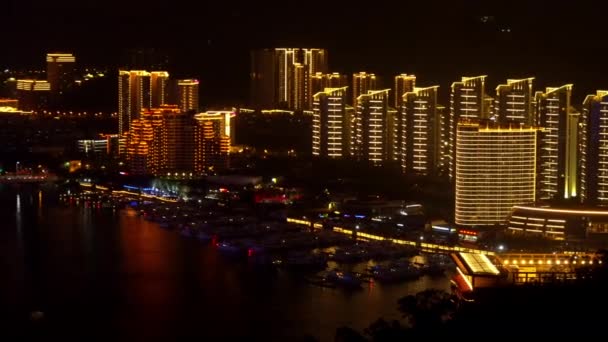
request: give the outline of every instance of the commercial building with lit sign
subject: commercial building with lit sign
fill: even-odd
[[[601,243],[608,242],[608,210],[602,208],[582,207],[552,207],[530,206],[514,206],[509,217],[508,226],[508,232],[519,236],[540,237],[553,240],[563,240],[575,242]]]

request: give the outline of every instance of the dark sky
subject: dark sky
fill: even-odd
[[[9,0],[0,11],[0,25],[4,50],[0,55],[0,66],[42,65],[46,49],[75,51],[81,64],[106,64],[113,66],[119,62],[122,49],[130,47],[154,47],[167,49],[171,57],[171,73],[178,75],[193,75],[201,78],[209,93],[222,98],[243,98],[247,92],[248,50],[254,47],[295,46],[328,47],[331,70],[350,73],[361,70],[375,72],[387,80],[398,72],[416,73],[420,86],[439,84],[447,95],[449,84],[462,75],[488,74],[491,88],[509,78],[537,76],[537,87],[575,83],[576,101],[597,88],[608,88],[608,75],[604,69],[608,60],[608,44],[607,5],[586,6],[570,4],[566,6],[555,1],[532,5],[530,1],[390,1],[221,1],[209,2],[141,0],[37,1]],[[492,3],[491,8],[478,5]]]

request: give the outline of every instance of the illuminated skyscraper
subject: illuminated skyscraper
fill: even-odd
[[[487,226],[499,224],[505,224],[513,206],[534,202],[536,193],[536,176],[537,128],[522,125],[518,123],[510,123],[498,124],[488,120],[463,120],[458,123],[456,135],[455,174],[456,191],[455,214],[455,224],[462,226]]]
[[[119,94],[118,99],[119,103],[118,110],[119,127],[118,131],[120,135],[128,131],[132,120],[139,118],[142,109],[151,107],[150,73],[145,71],[133,71],[119,70],[119,82],[118,86]]]
[[[151,108],[158,108],[163,105],[167,104],[167,100],[169,84],[169,73],[165,71],[155,71],[150,73],[150,86]]]
[[[233,112],[226,111],[206,112],[195,115],[196,124],[194,144],[195,155],[194,156],[194,166],[196,174],[205,174],[217,172],[228,167],[229,163],[230,137],[231,132],[230,123]]]
[[[495,116],[498,121],[504,121],[508,120],[523,123],[529,125],[533,125],[535,121],[533,107],[534,100],[533,93],[533,82],[534,78],[528,78],[524,79],[509,79],[506,84],[499,85],[496,89]]]
[[[461,81],[453,83],[451,87],[450,102],[449,134],[448,138],[449,154],[449,178],[453,179],[455,172],[455,155],[456,133],[458,122],[463,119],[483,119],[485,112],[484,108],[485,86],[485,82],[486,76],[479,76],[475,77],[462,77]]]
[[[372,74],[364,72],[361,72],[353,74],[352,85],[352,105],[355,106],[357,105],[357,99],[360,95],[367,94],[371,90],[376,90],[378,85],[377,84],[377,80],[375,74]]]
[[[414,75],[401,74],[396,76],[395,77],[394,82],[395,82],[394,86],[394,90],[392,94],[394,106],[395,110],[400,108],[403,100],[403,96],[405,93],[413,91],[415,86],[416,76]]]
[[[55,95],[61,95],[64,93],[74,80],[74,72],[76,59],[74,55],[70,53],[48,53],[46,57],[47,65],[47,79],[51,86],[51,93]]]
[[[608,205],[608,91],[602,90],[598,90],[596,95],[589,95],[584,99],[582,113],[580,118],[579,145],[579,195],[582,202],[598,205]]]
[[[441,133],[440,120],[437,110],[437,92],[438,86],[422,88],[415,87],[411,92],[404,93],[402,103],[399,113],[399,120],[396,120],[396,125],[400,126],[398,132],[399,160],[403,171],[406,173],[414,173],[424,175],[432,174],[439,162],[440,154],[440,139]]]
[[[368,161],[376,165],[380,165],[394,158],[390,153],[393,144],[390,124],[391,120],[388,105],[390,88],[383,90],[370,90],[367,94],[361,95],[357,98],[357,105],[355,117],[355,130],[354,139],[355,145],[353,149],[356,157],[361,160]]]
[[[177,81],[178,93],[178,105],[181,111],[185,112],[192,110],[198,110],[199,106],[199,81],[195,79],[186,79]]]
[[[283,48],[265,49],[252,51],[251,58],[251,103],[254,107],[263,108],[285,107],[295,109],[311,108],[312,96],[310,86],[309,77],[319,72],[323,73],[327,72],[327,52],[323,49]]]
[[[43,80],[19,79],[16,82],[16,93],[19,105],[19,109],[26,111],[30,111],[46,109],[46,106],[48,102],[51,89],[51,84],[48,82]]]
[[[556,88],[547,88],[545,92],[535,92],[535,104],[538,126],[544,128],[540,135],[539,144],[538,177],[538,198],[543,200],[576,197],[577,169],[577,128],[578,114],[570,106],[570,101],[572,85],[566,85]]]
[[[314,156],[334,158],[339,158],[347,156],[349,151],[349,117],[346,109],[347,87],[340,88],[327,88],[322,92],[317,93],[314,97],[313,108],[312,152]]]

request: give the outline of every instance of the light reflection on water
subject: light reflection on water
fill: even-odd
[[[7,205],[0,209],[0,219],[7,221],[12,212],[15,234],[3,230],[0,237],[8,244],[12,240],[24,244],[22,248],[4,250],[15,262],[11,271],[22,276],[8,277],[11,283],[0,285],[7,293],[23,291],[22,296],[12,301],[13,309],[28,312],[33,307],[44,309],[54,326],[63,329],[102,329],[106,334],[140,339],[164,337],[174,339],[180,336],[208,338],[254,336],[264,340],[291,339],[307,333],[331,341],[336,328],[346,324],[361,330],[380,316],[398,320],[397,299],[429,287],[448,289],[450,283],[444,278],[437,279],[425,277],[413,282],[386,285],[377,283],[366,285],[359,291],[347,291],[313,286],[304,282],[298,274],[262,270],[246,262],[227,259],[211,246],[204,246],[196,241],[182,238],[179,234],[159,228],[156,224],[143,220],[133,211],[59,206],[52,200],[56,194],[38,193],[38,201],[24,203],[21,198],[29,195],[25,189],[15,190],[0,190],[0,198],[12,198],[13,206]],[[329,265],[349,271],[362,271],[375,264],[368,262],[355,265]],[[27,215],[35,205],[38,215]]]

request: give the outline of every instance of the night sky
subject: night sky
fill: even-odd
[[[392,75],[403,72],[416,74],[419,86],[440,84],[444,103],[451,82],[463,75],[487,74],[489,78],[488,93],[492,94],[495,86],[508,78],[537,76],[536,88],[574,82],[574,103],[578,104],[587,93],[608,88],[608,79],[605,67],[608,60],[608,25],[604,24],[607,12],[606,5],[566,7],[555,1],[551,6],[532,5],[523,1],[500,1],[492,8],[483,8],[472,2],[396,1],[393,5],[381,1],[349,2],[278,1],[218,2],[203,1],[195,6],[189,1],[125,0],[87,1],[33,1],[9,0],[0,12],[0,22],[4,51],[0,56],[0,67],[43,66],[46,49],[74,51],[80,64],[118,66],[123,49],[133,47],[156,47],[169,51],[172,75],[201,77],[204,97],[220,102],[246,100],[249,65],[248,50],[255,47],[295,46],[328,48],[331,71],[350,73],[363,70],[378,73],[390,87]]]

